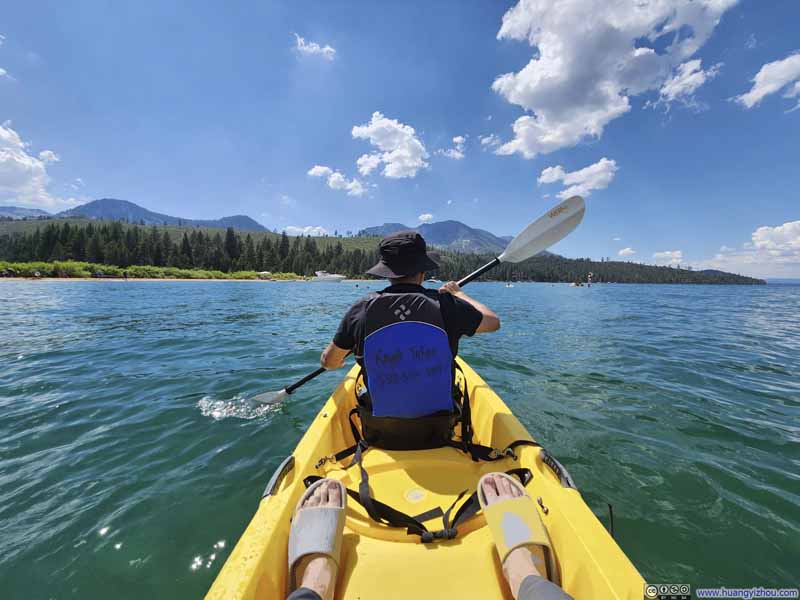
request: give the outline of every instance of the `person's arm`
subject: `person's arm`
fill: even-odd
[[[474,333],[485,333],[497,331],[500,327],[500,320],[496,313],[486,306],[464,293],[459,286],[457,282],[451,281],[442,286],[439,290],[439,293],[449,293],[458,298],[470,304],[481,313],[482,317],[481,322]]]
[[[351,350],[339,348],[332,340],[323,351],[320,360],[321,366],[327,370],[333,370],[341,368],[344,364],[344,360],[350,352]]]
[[[360,319],[363,307],[363,302],[359,301],[352,305],[342,319],[333,339],[322,352],[320,359],[321,366],[327,370],[333,370],[341,368],[344,364],[344,360],[355,347],[356,343],[355,333]]]

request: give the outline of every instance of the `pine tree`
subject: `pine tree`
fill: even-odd
[[[241,253],[240,250],[240,242],[232,227],[228,227],[226,231],[224,247],[227,256],[231,262],[236,261],[239,257]]]
[[[193,266],[193,258],[191,245],[185,231],[182,237],[180,249],[177,259],[180,267],[185,268],[189,268]]]
[[[257,270],[257,261],[254,243],[251,235],[248,233],[245,240],[244,247],[244,252],[242,264],[243,270]]]

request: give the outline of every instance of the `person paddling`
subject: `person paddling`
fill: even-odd
[[[418,232],[406,231],[386,236],[379,244],[380,261],[366,273],[390,280],[390,285],[381,291],[369,294],[355,302],[344,316],[335,335],[321,355],[321,365],[328,370],[340,368],[346,356],[352,351],[363,369],[366,393],[359,398],[361,420],[366,440],[372,443],[379,439],[382,447],[400,449],[420,449],[440,446],[442,439],[449,436],[453,406],[454,361],[461,336],[498,331],[501,322],[494,311],[464,293],[456,282],[448,282],[437,291],[421,286],[426,272],[437,270],[439,266],[428,253],[425,239]]]

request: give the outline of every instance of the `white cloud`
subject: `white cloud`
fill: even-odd
[[[457,160],[463,159],[465,155],[464,152],[466,140],[466,136],[457,136],[452,139],[454,146],[449,149],[441,149],[437,151],[437,153],[448,157]]]
[[[329,61],[333,61],[337,51],[329,45],[321,46],[315,42],[308,42],[296,33],[294,33],[296,40],[296,49],[301,55],[311,56],[318,55]]]
[[[448,199],[450,200],[447,200],[446,204],[449,206],[453,204],[453,200],[452,199]]]
[[[747,109],[752,108],[757,105],[767,96],[777,92],[786,87],[785,98],[795,98],[800,96],[800,52],[795,52],[783,59],[763,65],[752,81],[753,85],[750,91],[733,98]],[[797,106],[793,110],[800,108],[800,101]]]
[[[39,160],[40,160],[44,163],[56,162],[60,162],[60,157],[54,152],[50,150],[44,150],[38,153]]]
[[[376,154],[365,154],[357,159],[357,166],[359,171],[363,176],[367,176],[381,164],[381,158],[379,154],[375,153]]]
[[[653,257],[657,263],[664,264],[669,264],[673,265],[680,264],[683,258],[682,250],[675,250],[671,251],[654,252]]]
[[[621,241],[621,237],[615,237],[611,239],[613,240],[611,241]]]
[[[432,221],[434,217],[432,214],[428,213],[423,213],[418,216],[418,220],[423,223],[428,223]]]
[[[753,49],[757,47],[758,43],[755,35],[751,33],[748,38],[744,46],[748,49]]]
[[[485,136],[479,136],[479,139],[482,146],[490,148],[499,146],[502,142],[499,136],[498,136],[493,133]]]
[[[352,130],[352,136],[357,139],[366,139],[380,151],[370,154],[366,154],[360,157],[357,162],[360,173],[365,176],[369,174],[382,163],[384,167],[382,173],[383,177],[394,178],[415,177],[420,168],[425,168],[429,166],[425,160],[429,155],[423,144],[416,135],[414,128],[408,125],[403,124],[396,120],[387,118],[381,113],[376,111],[372,115],[370,122],[366,124],[354,126]]]
[[[357,179],[348,180],[341,172],[335,171],[329,167],[321,165],[315,165],[306,173],[310,176],[315,177],[325,177],[327,180],[327,184],[331,189],[340,190],[346,190],[348,196],[361,196],[366,193],[366,189],[361,182]]]
[[[328,232],[323,226],[290,226],[283,228],[287,235],[294,236],[298,236],[302,235],[307,236],[323,236],[328,234]]]
[[[629,97],[658,89],[669,79],[673,69],[694,55],[710,36],[721,17],[738,0],[663,0],[648,2],[593,0],[521,0],[505,13],[497,37],[528,42],[535,49],[531,61],[519,71],[500,75],[492,85],[493,90],[530,113],[520,117],[513,123],[514,139],[497,148],[497,154],[519,153],[527,158],[575,145],[584,140],[600,137],[608,123],[629,111],[631,107]],[[664,47],[658,52],[653,48],[657,45]]]
[[[800,220],[796,221],[788,222],[776,227],[764,226],[757,228],[755,232],[751,235],[753,249],[758,252],[763,252],[773,257],[787,257],[795,259],[800,259]]]
[[[48,189],[50,177],[47,171],[47,163],[58,157],[51,150],[42,151],[38,156],[29,153],[30,144],[23,141],[19,135],[11,126],[11,122],[7,121],[0,126],[0,201],[19,205],[53,209],[77,205],[79,203],[73,199],[62,199],[51,194]]]
[[[570,186],[558,193],[559,198],[567,198],[574,195],[589,196],[593,190],[605,189],[613,179],[618,168],[615,161],[603,157],[598,162],[573,172],[566,172],[562,166],[548,167],[542,171],[537,181],[541,184],[547,184],[562,181],[564,185]]]
[[[689,107],[702,108],[694,97],[696,90],[708,81],[716,77],[722,67],[722,63],[718,63],[704,70],[700,59],[695,59],[681,64],[674,75],[664,83],[660,90],[659,100],[651,105],[665,104],[668,109],[673,102],[680,102]]]
[[[329,167],[320,165],[315,165],[306,173],[310,176],[317,177],[326,177],[332,174],[333,170]]]
[[[752,233],[750,241],[741,245],[740,250],[725,246],[710,260],[699,262],[696,266],[704,268],[711,268],[748,274],[759,277],[800,277],[800,220],[787,222],[777,226],[760,226]]]
[[[2,78],[13,79],[6,69],[0,67],[0,78]]]
[[[618,253],[618,255],[623,257],[627,256],[631,256],[637,253],[636,252],[633,248],[629,247],[628,247],[621,249]]]

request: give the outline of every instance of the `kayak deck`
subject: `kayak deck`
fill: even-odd
[[[517,456],[490,463],[472,461],[470,457],[453,448],[418,451],[369,450],[362,455],[374,498],[412,516],[437,508],[446,511],[464,490],[472,494],[482,474],[526,466],[534,475],[526,490],[534,500],[541,498],[540,514],[549,532],[562,578],[562,587],[576,599],[642,599],[644,581],[574,488],[564,486],[560,477],[544,461],[539,447],[518,447]],[[491,536],[481,512],[460,525],[457,539],[422,545],[419,537],[372,521],[360,505],[349,500],[335,599],[390,599],[455,597],[488,600],[511,599]],[[354,403],[355,367],[330,397],[293,453],[294,461],[272,495],[265,497],[206,597],[212,599],[281,599],[285,595],[288,532],[295,505],[305,489],[303,478],[316,474],[341,480],[350,489],[357,490],[361,475],[357,466],[345,468],[351,460],[314,467],[319,460],[353,444],[347,416]],[[462,361],[470,392],[476,442],[502,449],[515,439],[532,439],[525,429],[481,378]],[[430,530],[442,529],[441,516],[425,522]]]

